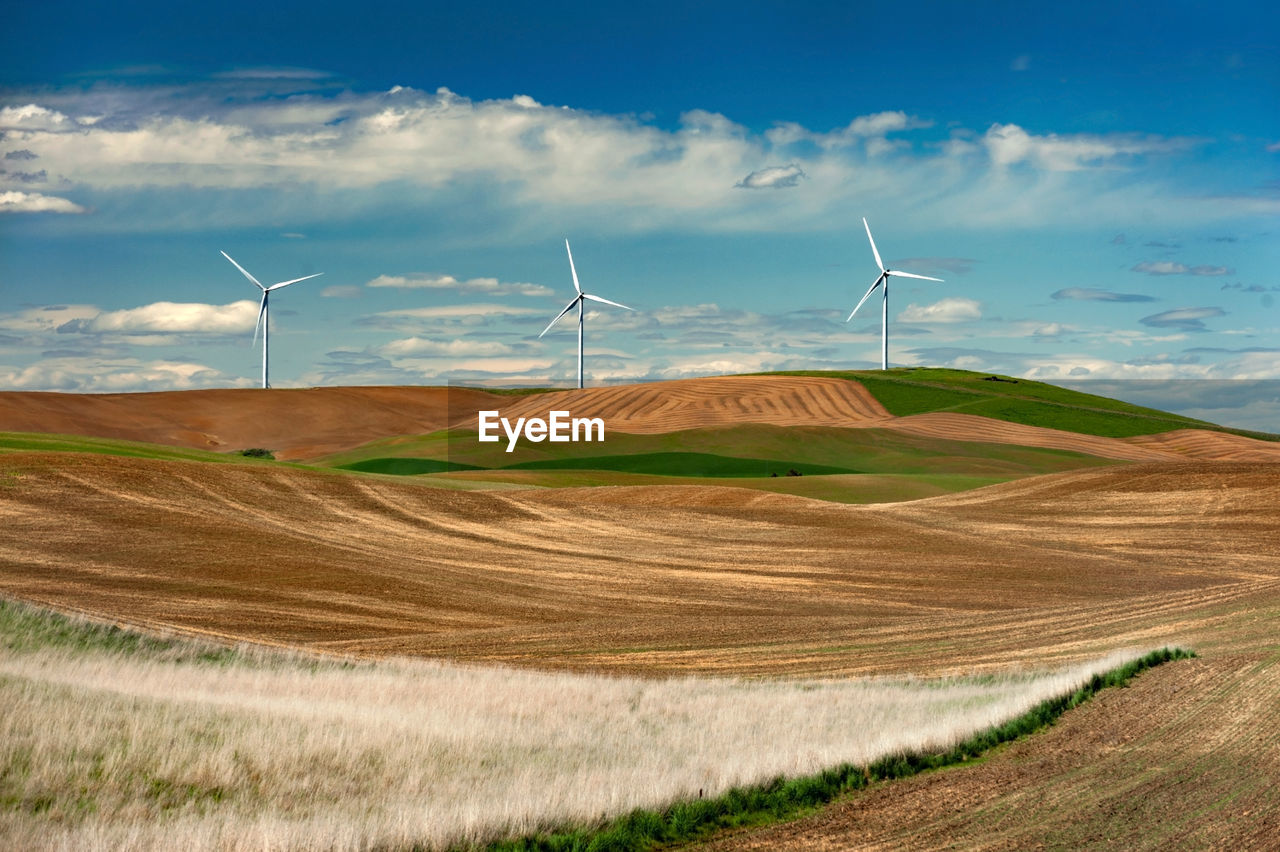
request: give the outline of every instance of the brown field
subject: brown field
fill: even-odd
[[[969,766],[878,787],[793,824],[723,838],[713,848],[984,848],[1079,847],[1115,842],[1119,848],[1264,848],[1280,826],[1280,620],[1280,460],[1249,439],[1186,430],[1148,438],[1096,439],[1135,464],[1047,476],[911,503],[847,506],[734,488],[679,486],[492,492],[446,491],[395,480],[258,465],[219,465],[73,454],[10,453],[0,457],[0,595],[101,616],[140,627],[362,655],[413,655],[547,668],[656,675],[694,673],[774,677],[965,673],[1064,665],[1121,648],[1178,644],[1198,650],[1202,659],[1163,667],[1074,711],[1053,729]],[[228,447],[273,444],[261,421],[279,416],[272,398],[319,399],[313,416],[324,421],[327,391],[208,391],[206,438]],[[713,404],[715,379],[682,388],[683,408],[663,414],[664,398],[634,403],[598,391],[600,408],[693,425],[765,418],[766,401],[731,411]],[[409,413],[397,414],[396,389],[367,389],[351,428],[370,441],[400,417],[426,432],[448,419],[443,403],[421,389],[403,389]],[[99,435],[174,443],[192,440],[193,416],[131,415],[121,397],[104,397]],[[790,378],[789,402],[767,417],[846,417],[886,425],[868,400]],[[291,437],[297,457],[337,448],[346,433],[337,426]],[[986,422],[983,440],[1060,440],[1062,433]],[[16,394],[0,394],[0,428],[34,430],[14,414]],[[79,413],[69,409],[42,430],[74,432]],[[937,414],[895,421],[905,429],[939,428]],[[544,396],[503,399],[504,414],[517,403],[548,407]],[[53,412],[61,395],[36,396]]]

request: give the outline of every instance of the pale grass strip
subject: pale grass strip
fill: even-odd
[[[45,810],[6,807],[0,813],[0,847],[78,850],[360,849],[482,841],[575,821],[585,822],[784,775],[808,774],[844,762],[865,763],[900,750],[939,748],[1027,711],[1038,702],[1070,692],[1093,676],[1140,656],[1126,651],[1069,670],[969,680],[742,681],[707,678],[648,680],[398,661],[348,667],[287,661],[265,666],[220,666],[142,660],[96,652],[0,652],[0,799],[31,803],[45,797]],[[216,787],[224,792],[219,802],[204,795]]]

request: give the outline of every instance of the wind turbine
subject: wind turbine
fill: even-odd
[[[224,251],[220,252],[229,261],[249,280],[259,287],[262,292],[262,297],[255,330],[254,343],[256,339],[259,325],[262,329],[263,343],[262,384],[263,390],[269,388],[268,356],[268,333],[269,325],[268,304],[270,292],[324,274],[318,273],[274,284],[268,287],[263,285],[253,276]]]
[[[539,336],[539,339],[546,334],[558,320],[567,314],[576,306],[578,310],[578,354],[577,385],[579,389],[583,388],[583,300],[590,300],[630,310],[634,309],[616,302],[583,292],[579,284],[568,240],[565,239],[573,281],[577,295],[568,304],[549,324]]]
[[[941,279],[900,271],[890,270],[884,266],[873,239],[865,216],[863,221],[877,265],[881,270],[880,274],[848,317],[846,322],[850,321],[876,288],[883,285],[882,302],[882,370],[888,370],[888,340],[887,329],[889,277],[903,277],[942,282]]]

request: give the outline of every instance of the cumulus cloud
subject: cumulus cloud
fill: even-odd
[[[1163,328],[1175,328],[1191,332],[1207,331],[1203,320],[1216,317],[1224,316],[1225,312],[1219,307],[1199,307],[1197,308],[1183,308],[1172,310],[1149,316],[1140,319],[1141,323],[1150,327]]]
[[[451,290],[502,295],[514,294],[535,297],[548,296],[554,293],[552,289],[542,285],[520,282],[501,282],[495,278],[484,277],[460,280],[450,275],[411,274],[413,275],[380,275],[367,282],[365,286],[373,288],[427,289]]]
[[[1058,290],[1051,294],[1051,298],[1057,300],[1097,301],[1120,302],[1151,302],[1157,300],[1153,297],[1140,294],[1118,293],[1101,289],[1072,287]]]
[[[1233,274],[1234,270],[1226,267],[1206,265],[1188,266],[1181,263],[1169,261],[1155,261],[1153,262],[1143,262],[1132,267],[1132,271],[1158,276],[1187,274],[1186,275],[1214,277]]]
[[[75,128],[75,123],[69,117],[57,111],[48,109],[33,103],[19,106],[7,106],[0,109],[0,130],[36,130],[54,132],[65,131]]]
[[[949,297],[932,304],[923,306],[911,304],[898,314],[897,321],[916,323],[954,323],[981,319],[980,303],[974,300],[960,297]]]
[[[37,155],[51,185],[90,190],[104,205],[148,188],[186,187],[182,217],[164,204],[130,205],[134,215],[112,226],[153,229],[186,216],[236,225],[287,222],[301,233],[310,222],[387,208],[388,198],[409,206],[446,205],[482,194],[492,217],[517,229],[533,218],[600,224],[620,231],[680,228],[740,232],[809,228],[858,215],[870,196],[927,224],[961,224],[966,227],[1053,222],[1121,223],[1146,215],[1169,220],[1199,212],[1203,219],[1280,210],[1273,198],[1198,197],[1190,203],[1162,171],[1118,183],[1095,165],[1141,165],[1141,153],[1177,150],[1189,141],[1120,134],[1034,135],[1013,124],[993,124],[985,136],[960,126],[951,130],[951,142],[924,145],[903,135],[933,122],[895,109],[857,117],[827,133],[784,122],[761,134],[716,113],[691,109],[671,128],[641,118],[538,103],[525,95],[476,101],[443,89],[430,93],[401,86],[369,92],[310,85],[301,93],[255,77],[232,76],[163,89],[158,85],[105,86],[24,96],[6,112],[5,145]],[[231,205],[209,191],[267,189],[290,186],[272,205]],[[772,193],[767,206],[742,189],[793,188],[805,177],[804,191]],[[1043,171],[1077,171],[1070,180],[1044,180]]]
[[[253,328],[256,321],[259,307],[255,301],[244,300],[222,305],[215,305],[199,303],[176,303],[164,301],[130,309],[102,312],[88,318],[71,319],[56,329],[60,333],[121,334],[167,334],[182,333],[227,334],[242,332]]]
[[[806,175],[800,167],[794,164],[770,167],[752,172],[736,184],[737,188],[756,189],[767,188],[776,189],[794,187],[798,185],[799,180]]]
[[[79,214],[87,212],[86,208],[67,199],[60,197],[17,191],[0,192],[0,213],[26,213],[49,212],[65,214]]]

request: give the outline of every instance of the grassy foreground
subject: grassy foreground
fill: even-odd
[[[623,852],[627,850],[646,850],[703,839],[722,829],[756,826],[797,818],[850,792],[860,790],[875,782],[892,780],[963,763],[1001,745],[1024,737],[1053,724],[1063,713],[1080,705],[1105,688],[1123,686],[1144,670],[1172,661],[1196,657],[1194,652],[1179,648],[1162,648],[1094,677],[1070,694],[1043,701],[1024,714],[976,734],[942,751],[904,751],[861,766],[846,763],[807,777],[793,778],[778,777],[762,785],[732,789],[719,797],[680,802],[661,810],[637,810],[621,818],[592,829],[571,829],[489,844],[487,852]],[[456,847],[468,851],[474,846]]]
[[[297,848],[302,849],[639,849],[701,836],[722,827],[788,818],[868,782],[956,762],[1039,727],[1096,691],[1181,652],[1117,655],[1062,671],[929,680],[748,681],[710,677],[652,680],[448,665],[416,660],[353,663],[252,649],[223,650],[182,639],[156,638],[0,601],[0,785],[0,848],[153,849]]]

